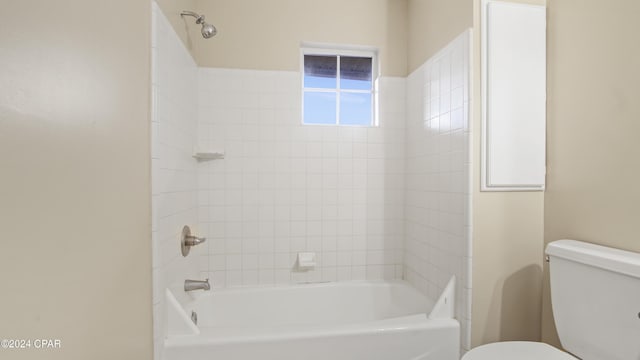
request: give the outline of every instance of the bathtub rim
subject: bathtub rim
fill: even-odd
[[[264,343],[289,340],[300,340],[341,336],[375,335],[427,330],[451,329],[460,331],[460,322],[455,319],[429,319],[426,314],[416,314],[400,318],[394,318],[389,320],[402,320],[406,322],[382,327],[376,325],[384,324],[384,320],[337,327],[325,327],[318,329],[306,329],[302,327],[286,329],[290,331],[269,334],[219,337],[212,336],[209,332],[203,331],[196,335],[180,335],[164,338],[164,348],[176,348],[194,346],[217,345],[229,345],[247,343]]]

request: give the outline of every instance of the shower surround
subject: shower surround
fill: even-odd
[[[166,331],[164,327],[164,289],[188,279],[210,278],[213,289],[243,286],[264,286],[327,281],[405,279],[434,302],[452,275],[457,277],[456,315],[462,326],[462,350],[469,349],[470,295],[470,233],[468,81],[468,32],[462,35],[406,78],[380,76],[378,83],[378,128],[301,125],[301,76],[299,72],[198,68],[158,7],[153,2],[153,120],[152,125],[154,313],[154,338],[156,359],[160,359]],[[183,225],[190,225],[197,236],[207,236],[207,242],[194,248],[187,258],[180,256],[179,235]],[[296,253],[304,251],[317,252],[317,266],[307,272],[296,268]],[[192,156],[195,151],[225,152],[225,159],[197,162]]]
[[[456,276],[456,317],[461,323],[461,350],[470,350],[472,233],[471,202],[471,124],[469,116],[470,63],[469,59],[471,30],[460,35],[412,73],[407,78],[407,91],[405,201],[404,278],[432,299],[441,294],[452,275]]]

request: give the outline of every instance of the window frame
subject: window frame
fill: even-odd
[[[314,125],[325,126],[368,127],[378,127],[378,81],[380,76],[380,72],[378,66],[378,51],[376,48],[361,46],[349,46],[303,43],[300,48],[301,100],[301,125],[314,126]],[[304,61],[305,55],[328,56],[336,57],[337,64],[336,73],[336,88],[305,88],[305,82]],[[358,57],[371,58],[372,62],[371,78],[372,84],[371,90],[348,89],[341,89],[340,84],[340,57]],[[323,93],[321,92],[336,94],[336,112],[335,123],[326,124],[310,123],[305,123],[304,114],[305,92]],[[365,125],[353,124],[342,124],[341,121],[340,93],[371,94],[371,122]]]

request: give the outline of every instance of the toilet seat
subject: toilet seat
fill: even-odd
[[[508,342],[498,342],[480,346],[469,351],[462,358],[462,360],[578,360],[577,358],[569,354],[544,343],[535,342],[513,341]]]

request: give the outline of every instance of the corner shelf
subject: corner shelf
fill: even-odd
[[[206,151],[198,151],[193,154],[193,158],[200,162],[201,161],[206,161],[213,160],[224,159],[225,155],[224,152]]]

